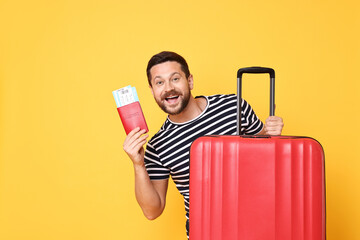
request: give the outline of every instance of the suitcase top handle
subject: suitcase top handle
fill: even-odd
[[[240,68],[237,73],[237,94],[238,102],[237,100],[238,105],[237,112],[237,135],[242,135],[241,128],[241,108],[242,88],[242,76],[244,73],[255,74],[259,74],[268,73],[270,76],[270,116],[274,116],[275,112],[275,73],[274,69],[270,68],[260,67],[249,67],[245,68]]]
[[[243,73],[258,74],[264,73],[268,73],[270,74],[270,78],[275,78],[275,73],[274,69],[270,68],[260,67],[249,67],[245,68],[240,68],[237,73],[237,78],[241,78]]]

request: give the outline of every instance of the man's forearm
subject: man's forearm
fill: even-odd
[[[150,220],[152,220],[160,216],[164,208],[165,204],[162,200],[159,194],[151,181],[144,165],[140,165],[134,164],[135,178],[135,193],[137,201],[142,209],[145,216]]]
[[[143,128],[143,131],[138,127],[130,132],[125,139],[123,146],[124,151],[125,151],[132,161],[133,163],[135,174],[135,192],[136,198],[139,204],[142,209],[145,216],[149,219],[154,219],[159,216],[162,212],[164,208],[165,204],[166,193],[167,187],[167,181],[160,181],[160,183],[153,183],[150,179],[145,167],[144,162],[144,145],[148,136]]]

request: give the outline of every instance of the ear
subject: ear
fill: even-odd
[[[188,83],[190,90],[193,90],[193,76],[194,75],[190,74],[188,79]]]

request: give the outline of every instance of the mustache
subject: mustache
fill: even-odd
[[[181,93],[179,93],[179,92],[175,90],[171,90],[171,91],[165,93],[161,96],[162,100],[163,100],[168,97],[170,96],[177,95],[181,95]]]

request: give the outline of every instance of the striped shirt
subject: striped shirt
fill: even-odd
[[[236,135],[237,96],[233,94],[229,95],[198,96],[205,97],[207,101],[207,105],[205,109],[199,116],[187,122],[181,123],[172,122],[168,117],[160,129],[150,140],[147,145],[145,155],[145,165],[148,173],[151,180],[158,180],[167,179],[171,176],[177,188],[184,198],[186,214],[186,218],[189,219],[189,174],[190,158],[189,153],[192,142],[199,137],[206,135]],[[242,99],[242,107],[241,130],[248,135],[254,135],[262,131],[263,124],[258,118],[248,103]]]

